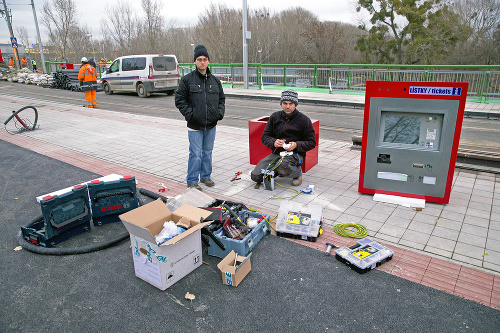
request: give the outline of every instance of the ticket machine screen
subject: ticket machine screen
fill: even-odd
[[[413,149],[434,150],[439,150],[440,139],[442,131],[443,118],[443,114],[435,113],[401,112],[387,111],[381,111],[381,117],[379,143],[379,147],[385,147]]]

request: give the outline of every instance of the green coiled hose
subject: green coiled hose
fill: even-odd
[[[368,235],[368,231],[366,227],[360,224],[348,223],[341,223],[334,226],[334,232],[343,237],[359,238],[363,238],[367,236]]]

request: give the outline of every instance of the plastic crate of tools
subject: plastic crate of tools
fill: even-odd
[[[114,222],[120,222],[118,215],[137,208],[139,204],[136,192],[136,181],[134,176],[121,176],[113,174],[93,180],[88,183],[88,189],[91,206],[94,225],[101,225]]]
[[[247,224],[252,219],[256,220],[258,224],[247,234],[241,239],[237,239],[231,238],[223,227],[221,227],[217,230],[213,232],[214,236],[224,245],[225,250],[222,250],[210,237],[209,240],[208,254],[215,257],[224,258],[233,250],[239,255],[246,256],[266,234],[270,233],[270,227],[268,223],[270,222],[270,217],[269,215],[242,209],[237,214],[243,223]]]
[[[359,239],[353,246],[339,248],[334,252],[337,259],[348,266],[352,269],[361,274],[363,274],[375,268],[392,259],[394,252],[390,249],[368,238]]]
[[[301,204],[290,201],[283,201],[280,205],[278,216],[275,228],[277,236],[296,239],[300,239],[308,241],[315,242],[322,232],[322,206],[318,205],[310,204],[305,207]]]
[[[46,247],[51,247],[57,244],[91,228],[91,221],[92,217],[88,199],[87,184],[80,184],[73,187],[42,196],[39,201],[41,206],[43,220],[37,221],[30,225],[21,227],[23,237],[28,241],[34,244]]]

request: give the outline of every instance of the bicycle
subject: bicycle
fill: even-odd
[[[26,131],[32,131],[39,127],[39,124],[37,127],[38,113],[36,108],[32,106],[26,106],[16,111],[12,111],[12,114],[4,123],[5,130],[10,134],[14,135]],[[28,109],[33,109],[30,111],[26,111],[21,114],[21,112]]]

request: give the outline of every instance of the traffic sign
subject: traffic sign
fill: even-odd
[[[17,39],[14,37],[10,37],[12,46],[12,48],[16,49],[18,48]]]

